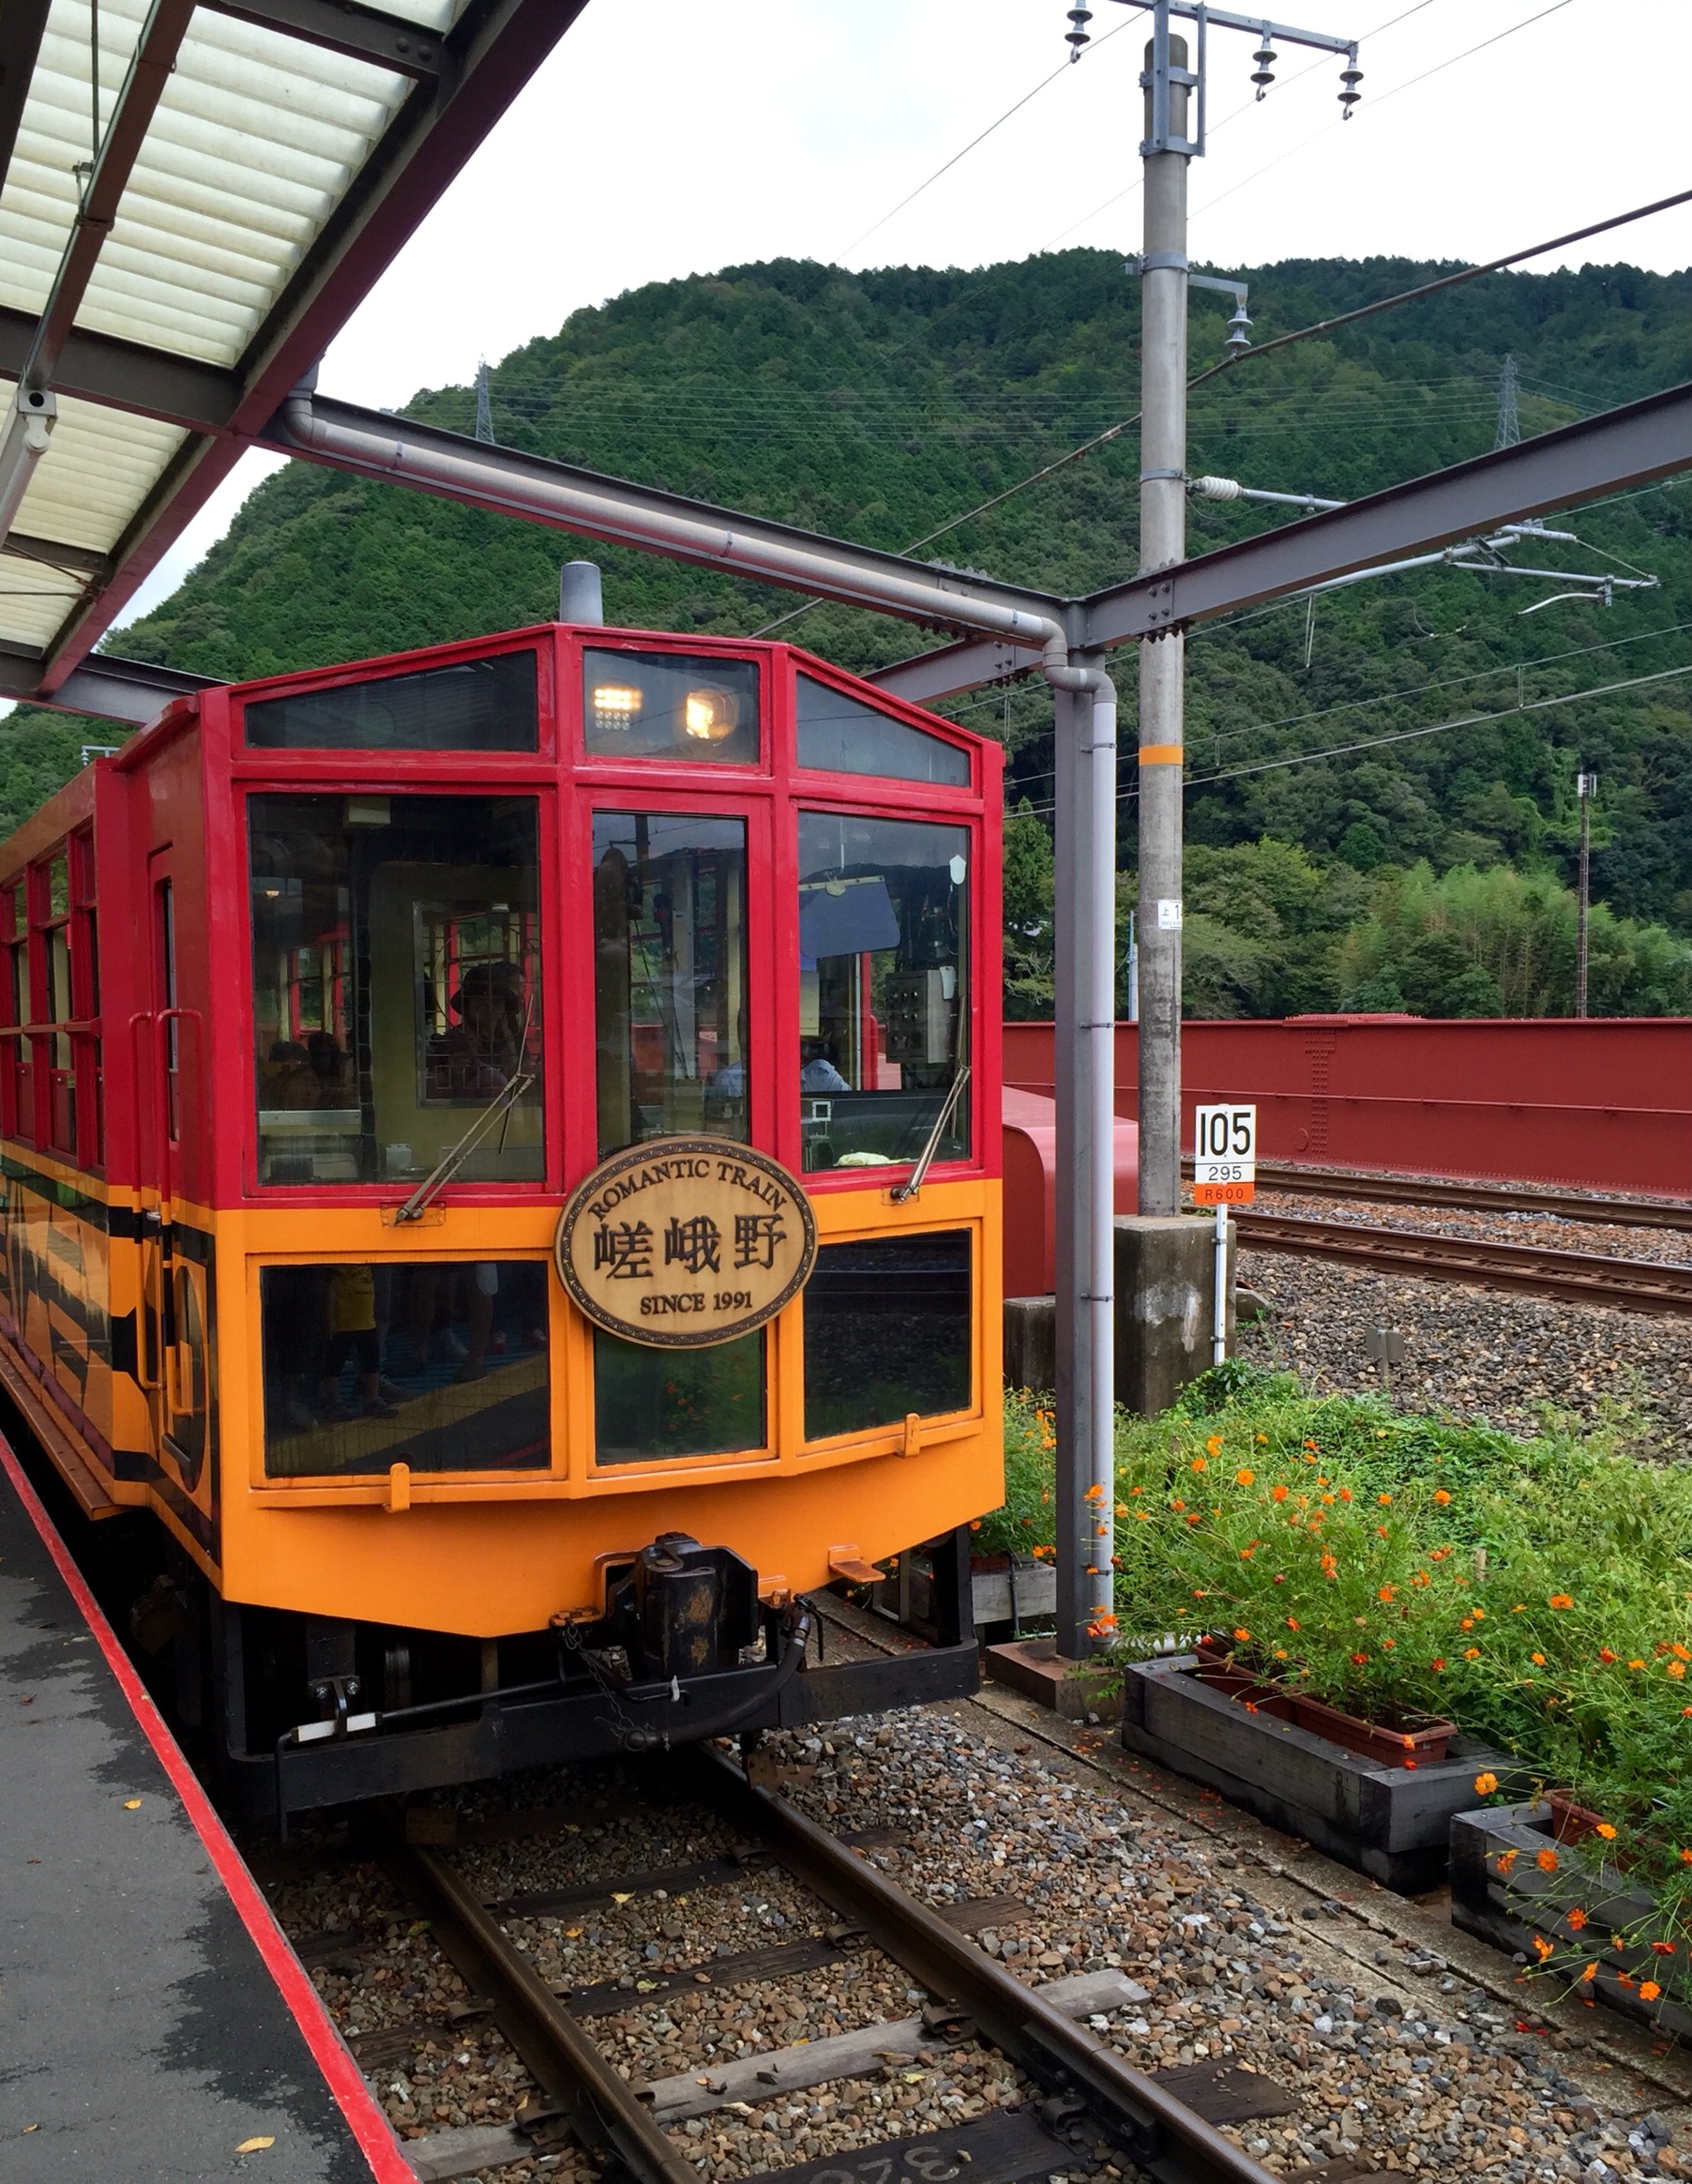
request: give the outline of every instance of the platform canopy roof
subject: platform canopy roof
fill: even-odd
[[[0,0],[0,696],[50,696],[74,669],[203,503],[259,435],[585,4],[572,0]]]

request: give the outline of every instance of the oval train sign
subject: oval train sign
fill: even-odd
[[[727,1342],[763,1326],[797,1294],[813,1269],[817,1248],[815,1221],[801,1184],[774,1160],[720,1137],[674,1137],[648,1141],[608,1158],[576,1188],[561,1213],[553,1243],[557,1273],[579,1308],[597,1326],[635,1342],[658,1347],[702,1347]]]

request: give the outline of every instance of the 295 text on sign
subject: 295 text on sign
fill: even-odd
[[[1251,1203],[1255,1194],[1257,1111],[1254,1104],[1199,1105],[1195,1112],[1194,1171],[1194,1205],[1205,1206]]]

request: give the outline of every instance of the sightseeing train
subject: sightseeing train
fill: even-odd
[[[562,1760],[959,1694],[974,1687],[967,1526],[1000,1500],[1000,749],[791,646],[561,624],[196,693],[58,792],[0,851],[0,1120],[6,1184],[0,1272],[0,1385],[91,1520],[136,1509],[152,1564],[131,1609],[135,1637],[174,1676],[177,1712],[214,1742],[240,1807],[288,1812]],[[875,1661],[820,1661],[803,1596],[902,1561],[899,1600],[930,1643]]]

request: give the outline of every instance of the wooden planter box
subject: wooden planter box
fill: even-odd
[[[1547,1874],[1534,1863],[1538,1853],[1557,1843],[1558,1818],[1548,1801],[1463,1811],[1451,1820],[1451,1919],[1459,1928],[1506,1951],[1538,1962],[1535,1935],[1555,1945],[1548,1964],[1565,1983],[1590,1962],[1600,1967],[1590,1990],[1595,1998],[1624,2014],[1684,2038],[1692,2035],[1692,1970],[1682,1958],[1660,1958],[1646,1946],[1617,1950],[1609,1936],[1653,1920],[1654,1903],[1650,1892],[1610,1865],[1591,1869],[1582,1876],[1577,1899],[1587,1915],[1588,1925],[1577,1934],[1568,1928],[1558,1908],[1569,1903],[1568,1856],[1561,1873]],[[1635,1981],[1654,1979],[1664,1990],[1659,1999],[1647,2003],[1618,1979],[1624,1973]],[[1498,1873],[1498,1859],[1511,1850],[1518,1854],[1507,1876]]]
[[[1245,1706],[1193,1676],[1195,1656],[1184,1654],[1128,1665],[1125,1675],[1123,1744],[1185,1776],[1202,1782],[1281,1831],[1303,1837],[1328,1855],[1402,1893],[1420,1893],[1444,1877],[1452,1816],[1471,1807],[1476,1775],[1485,1769],[1527,1787],[1527,1776],[1507,1757],[1458,1735],[1445,1758],[1411,1767],[1382,1765],[1290,1721]]]

